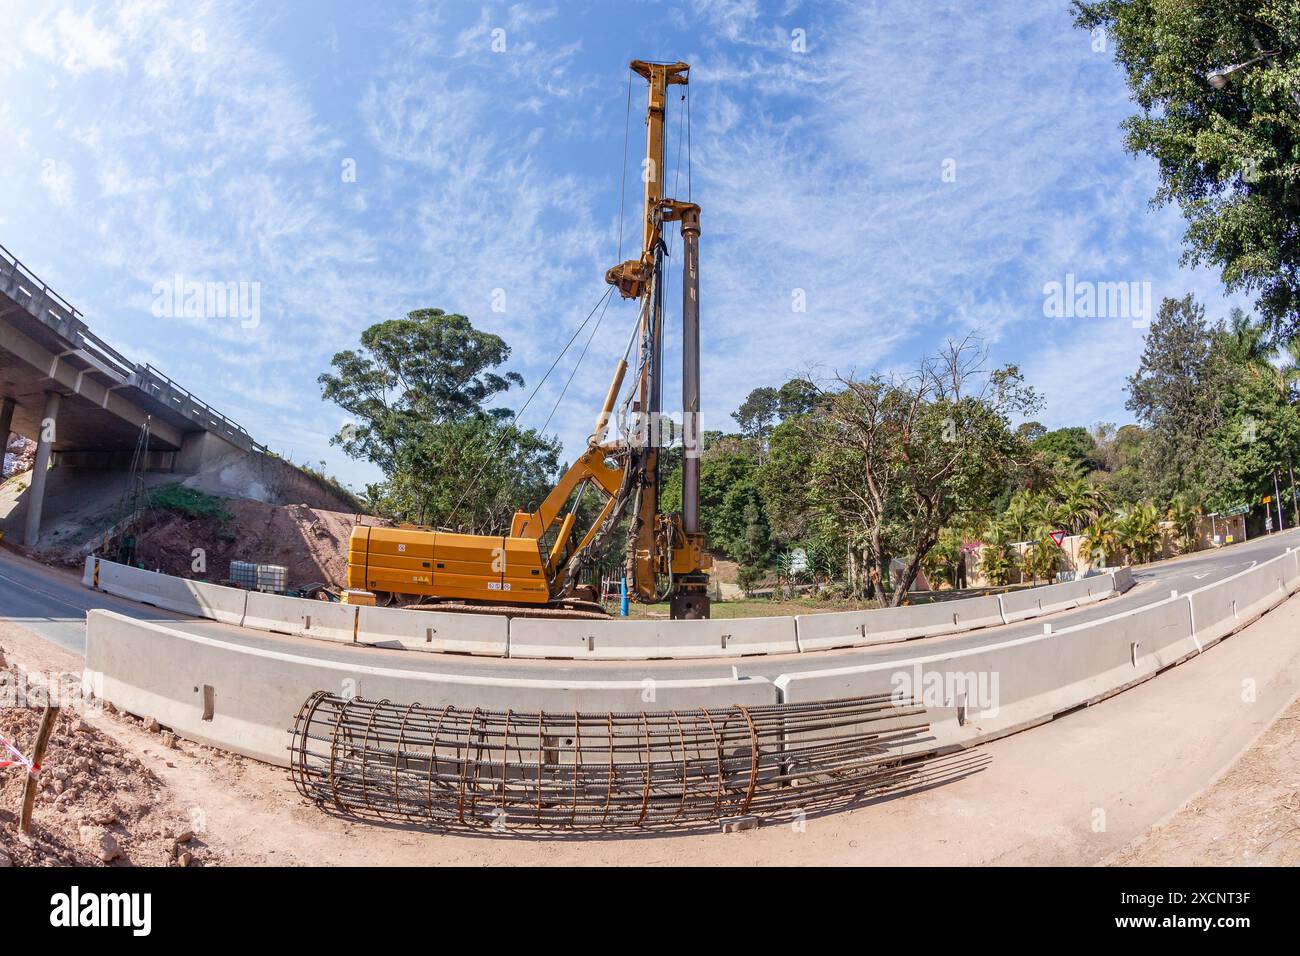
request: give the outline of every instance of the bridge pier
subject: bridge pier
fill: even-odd
[[[28,547],[34,547],[39,537],[45,488],[61,398],[61,393],[48,390],[45,394],[45,405],[37,437],[37,447],[28,494],[27,510],[24,534],[24,544]]]
[[[0,463],[8,447],[8,441],[11,430],[14,411],[16,402],[13,398],[6,397],[0,401]]]

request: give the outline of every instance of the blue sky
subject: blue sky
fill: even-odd
[[[1147,208],[1157,181],[1153,162],[1124,154],[1118,122],[1132,109],[1111,52],[1072,25],[1067,2],[908,3],[693,2],[280,4],[132,2],[81,4],[0,1],[9,39],[0,58],[0,241],[85,314],[90,326],[131,358],[152,363],[284,455],[326,466],[355,487],[377,476],[327,443],[346,416],[320,400],[315,376],[368,325],[425,305],[463,313],[506,339],[530,389],[604,290],[603,272],[616,261],[629,58],[686,59],[692,66],[690,197],[702,206],[701,256],[704,428],[731,428],[730,414],[751,388],[801,374],[906,369],[948,337],[981,332],[996,363],[1017,362],[1047,402],[1039,418],[1050,426],[1124,420],[1124,379],[1135,368],[1144,333],[1128,318],[1044,317],[1044,286],[1053,281],[1150,282],[1154,299],[1194,292],[1217,318],[1230,307],[1215,273],[1179,267],[1183,223],[1176,210]],[[571,452],[582,445],[634,317],[632,305],[612,305],[550,427]],[[155,284],[188,281],[257,283],[259,318],[157,314]],[[575,350],[543,389],[521,424],[541,426],[569,375]],[[630,156],[643,150],[643,82],[634,82]],[[629,170],[628,209],[640,199],[635,165]],[[626,227],[625,253],[640,241],[635,227]],[[676,136],[679,102],[667,119]]]

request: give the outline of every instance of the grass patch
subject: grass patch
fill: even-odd
[[[171,512],[190,519],[201,518],[211,518],[226,523],[232,516],[224,499],[177,484],[162,487],[151,492],[149,496],[149,507],[156,509]]]

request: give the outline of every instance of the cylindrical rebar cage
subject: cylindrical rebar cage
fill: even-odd
[[[323,807],[347,814],[443,825],[607,828],[679,825],[747,815],[763,817],[818,808],[906,785],[918,772],[918,744],[929,740],[924,708],[883,695],[799,704],[630,713],[523,713],[392,704],[317,692],[301,708],[292,731],[291,770],[298,791]]]

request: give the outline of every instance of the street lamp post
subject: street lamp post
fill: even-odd
[[[1238,63],[1216,68],[1208,72],[1205,77],[1210,86],[1217,90],[1221,90],[1227,87],[1231,79],[1238,74],[1243,74],[1251,69],[1261,61],[1278,55],[1278,51],[1268,51],[1248,60]],[[1300,108],[1300,91],[1293,88],[1290,92],[1294,101]]]

